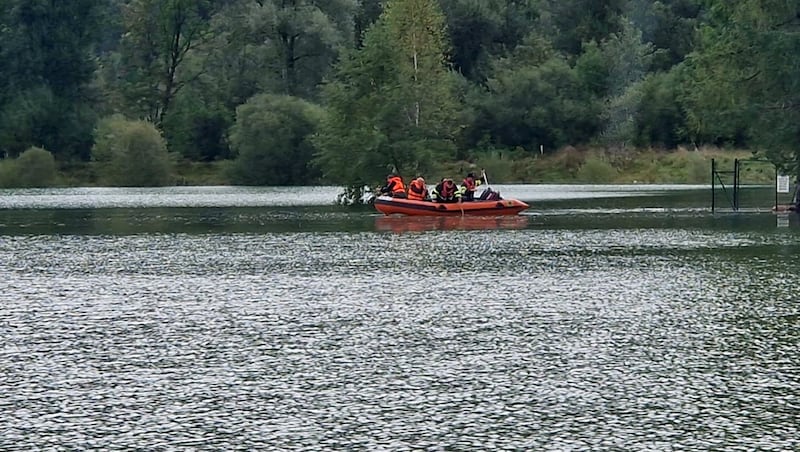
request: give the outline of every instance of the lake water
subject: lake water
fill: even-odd
[[[0,191],[0,450],[146,449],[150,450],[800,450],[800,311],[797,276],[800,272],[800,222],[796,216],[757,212],[711,214],[708,188],[676,186],[498,186],[503,195],[529,201],[532,209],[512,218],[397,219],[379,216],[370,207],[346,208],[333,205],[336,188],[249,188],[77,189]]]

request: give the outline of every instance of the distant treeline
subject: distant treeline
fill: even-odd
[[[284,185],[324,182],[358,186],[378,180],[390,169],[422,174],[438,161],[474,160],[488,152],[520,158],[569,146],[631,147],[726,146],[759,150],[788,171],[798,172],[800,141],[800,1],[663,0],[237,0],[4,0],[0,15],[0,153],[12,159],[31,149],[50,152],[58,163],[95,160],[109,163],[103,174],[109,184],[134,185],[168,183],[169,165],[177,159],[200,162],[230,160],[230,178],[234,183]],[[134,164],[144,159],[158,160],[153,168]],[[138,170],[158,176],[126,179]]]

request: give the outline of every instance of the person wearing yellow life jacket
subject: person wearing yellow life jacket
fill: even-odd
[[[464,179],[459,189],[461,193],[462,201],[473,201],[475,198],[475,194],[477,187],[481,185],[484,181],[484,177],[478,178],[475,177],[474,173],[469,172]]]
[[[408,200],[414,200],[423,201],[428,199],[428,190],[427,190],[424,178],[418,177],[409,183],[408,192]]]
[[[387,176],[387,182],[385,186],[381,187],[380,192],[381,194],[386,195],[393,197],[400,198],[407,198],[405,186],[401,177],[393,172]]]
[[[443,178],[440,183],[436,185],[432,192],[432,197],[435,202],[461,202],[461,195],[460,191],[452,179],[447,178]]]

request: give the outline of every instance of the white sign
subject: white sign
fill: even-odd
[[[777,178],[777,193],[789,193],[790,187],[790,177],[786,175],[779,175]]]

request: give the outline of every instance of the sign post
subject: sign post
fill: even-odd
[[[787,175],[778,175],[777,178],[776,189],[777,193],[789,193],[790,187],[790,177]]]

